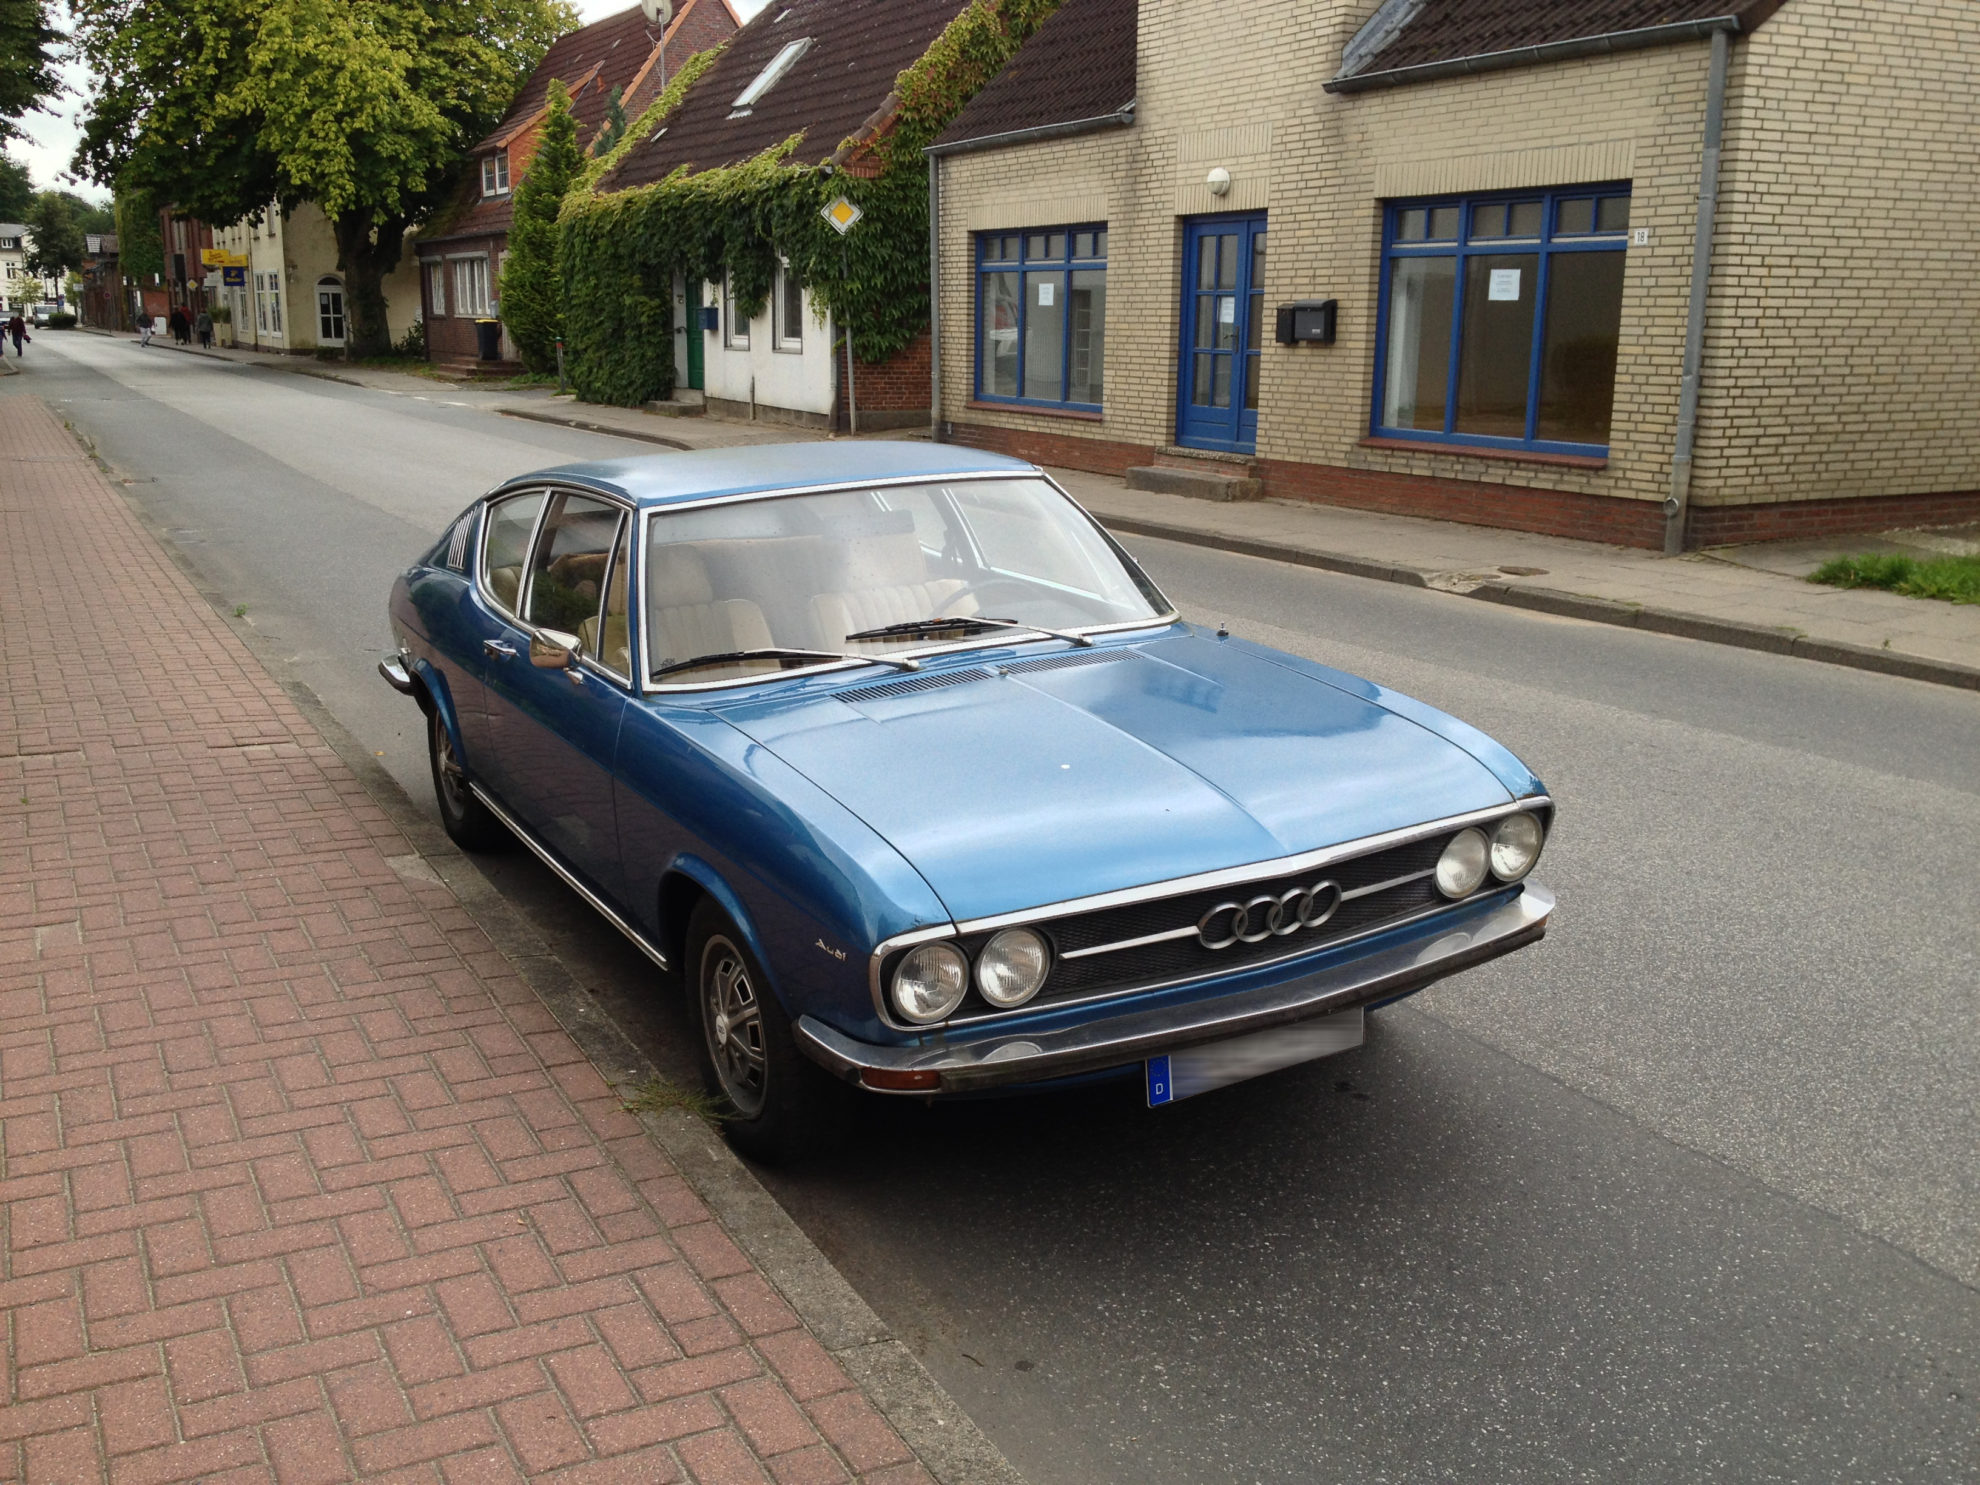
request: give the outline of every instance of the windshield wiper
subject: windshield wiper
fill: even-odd
[[[903,670],[919,670],[920,662],[904,658],[802,648],[764,647],[702,655],[666,665],[651,671],[651,679],[657,679],[668,674],[723,663],[765,659],[793,659],[846,660],[887,665]]]
[[[916,636],[963,628],[1020,629],[1067,641],[1081,647],[1090,647],[1095,643],[1090,636],[1009,619],[973,615],[932,618],[899,622],[861,631],[843,636],[846,642],[873,639]]]

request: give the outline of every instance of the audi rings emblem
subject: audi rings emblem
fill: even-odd
[[[1275,936],[1282,937],[1321,926],[1333,916],[1342,902],[1342,889],[1333,881],[1323,881],[1308,888],[1295,888],[1279,895],[1263,894],[1242,903],[1227,900],[1206,911],[1196,926],[1201,946],[1212,951],[1226,949],[1238,943],[1257,944]]]

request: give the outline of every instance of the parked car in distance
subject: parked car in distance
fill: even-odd
[[[1553,819],[1553,802],[1518,758],[1471,727],[1406,696],[1302,658],[1188,623],[1100,526],[1034,466],[951,446],[884,442],[764,446],[562,466],[509,480],[469,507],[393,585],[384,677],[426,712],[436,801],[449,834],[472,850],[518,838],[688,991],[706,1081],[732,1108],[724,1129],[745,1153],[777,1160],[813,1147],[843,1115],[851,1090],[935,1098],[1135,1075],[1154,1105],[1359,1044],[1364,1011],[1542,937],[1555,901],[1530,875]]]
[[[58,306],[51,303],[37,303],[32,308],[30,314],[32,324],[37,327],[47,327],[50,320],[58,311]]]

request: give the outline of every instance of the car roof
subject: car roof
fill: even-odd
[[[616,460],[565,464],[505,482],[503,489],[544,481],[586,485],[621,495],[642,506],[659,506],[712,497],[778,490],[959,475],[1038,473],[1036,466],[1020,460],[951,445],[887,440],[769,444],[673,452]]]

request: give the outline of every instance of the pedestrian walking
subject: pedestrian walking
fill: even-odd
[[[203,307],[195,319],[194,328],[200,347],[205,350],[211,347],[213,332],[213,321],[208,311]]]
[[[23,343],[31,341],[24,318],[17,310],[5,324],[5,334],[13,339],[17,360],[23,356]],[[4,347],[0,347],[0,354],[4,354]]]
[[[170,312],[168,319],[168,328],[174,343],[182,345],[189,344],[190,340],[188,321],[182,308],[174,307]]]
[[[148,347],[155,328],[155,320],[148,308],[141,308],[136,318],[140,346]]]

